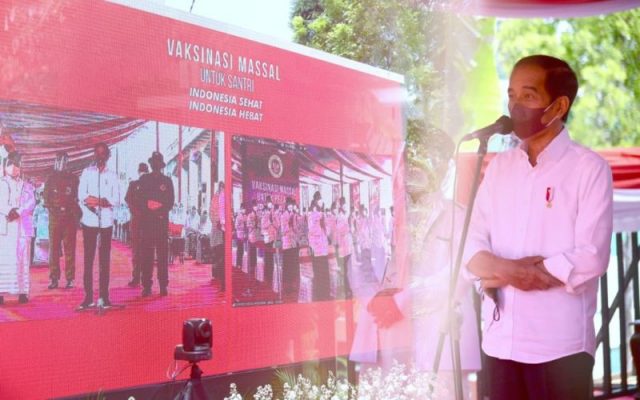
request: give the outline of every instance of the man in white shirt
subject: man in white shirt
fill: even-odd
[[[110,306],[109,294],[110,260],[111,243],[114,219],[113,214],[114,208],[118,206],[119,196],[118,178],[115,172],[107,168],[107,162],[110,156],[109,147],[104,143],[97,143],[94,149],[95,162],[83,170],[80,179],[78,195],[82,210],[81,222],[83,234],[84,258],[84,285],[85,297],[78,309],[84,309],[93,306],[93,264],[97,247],[99,251],[99,298],[104,306]]]
[[[225,290],[225,245],[224,241],[225,227],[225,195],[224,191],[225,185],[223,181],[219,181],[216,193],[212,195],[210,203],[210,221],[211,227],[209,231],[211,238],[211,245],[213,250],[212,275],[212,279],[217,279],[220,283],[221,290]]]
[[[282,245],[283,293],[285,297],[285,301],[297,302],[299,297],[300,277],[300,266],[298,258],[299,250],[297,232],[298,231],[296,213],[294,212],[295,200],[291,197],[286,197],[286,209],[281,213],[280,218],[281,235]]]
[[[245,203],[241,203],[240,209],[236,216],[234,221],[236,240],[236,256],[235,267],[242,268],[245,248],[245,242],[247,238],[246,218],[246,208]]]
[[[191,210],[188,213],[185,220],[185,246],[187,255],[192,258],[195,258],[196,254],[197,246],[197,240],[198,230],[200,222],[200,216],[195,206],[192,206]]]
[[[464,259],[467,270],[480,280],[485,291],[482,308],[485,326],[482,347],[487,356],[491,399],[587,399],[592,397],[591,378],[596,344],[593,320],[597,301],[598,278],[605,273],[609,258],[612,229],[612,178],[609,166],[600,156],[572,141],[564,125],[578,88],[577,76],[563,60],[539,55],[524,58],[516,63],[509,81],[509,107],[515,134],[523,141],[519,147],[497,155],[488,167],[477,197]]]
[[[274,214],[274,205],[270,195],[267,195],[266,200],[267,202],[266,207],[261,214],[260,224],[264,245],[263,255],[264,265],[263,263],[264,271],[264,282],[269,288],[273,287],[274,255],[275,250],[274,248],[277,232],[275,221],[277,218]]]
[[[196,247],[196,264],[209,263],[209,261],[212,257],[208,256],[211,251],[211,245],[212,230],[213,226],[209,217],[209,213],[204,209],[200,218],[200,222],[198,226],[198,235]]]

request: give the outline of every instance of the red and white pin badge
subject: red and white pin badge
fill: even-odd
[[[554,198],[554,191],[553,187],[547,187],[546,190],[545,197],[547,209],[552,207],[552,202]]]

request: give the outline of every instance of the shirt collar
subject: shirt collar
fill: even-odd
[[[90,169],[96,172],[99,172],[98,166],[94,164],[89,167]],[[108,166],[105,166],[101,173],[111,172]]]
[[[564,153],[571,142],[567,128],[563,127],[559,134],[548,144],[538,156],[537,162],[541,163],[558,160]],[[528,160],[528,156],[526,143],[522,142],[519,146],[522,155]]]
[[[10,184],[18,185],[22,183],[23,181],[23,179],[19,176],[15,178],[12,177],[8,175],[7,174],[4,178],[6,182],[7,182]]]

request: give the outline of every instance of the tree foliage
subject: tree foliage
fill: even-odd
[[[441,152],[450,151],[449,146],[440,146],[446,135],[443,131],[451,133],[450,123],[459,121],[459,110],[448,100],[455,97],[451,95],[451,89],[457,87],[449,83],[462,81],[458,78],[469,66],[467,45],[472,42],[469,26],[458,18],[441,10],[437,0],[296,0],[293,7],[291,22],[296,42],[354,60],[405,75],[405,84],[409,97],[407,103],[407,115],[410,121],[407,128],[407,147],[421,147],[407,153],[409,163],[420,155],[420,165],[431,165],[449,157]]]
[[[569,125],[573,138],[590,147],[640,146],[640,62],[640,8],[604,16],[571,19],[519,20],[499,21],[496,32],[498,61],[498,67],[506,76],[515,62],[522,56],[539,53],[548,54],[566,60],[577,73],[580,85],[578,97],[571,110]]]
[[[430,16],[425,7],[413,1],[405,0],[392,0],[383,2],[376,0],[298,0],[294,6],[291,24],[294,30],[294,38],[299,43],[316,48],[344,57],[405,75],[407,80],[407,88],[413,97],[413,104],[417,106],[424,100],[424,94],[436,85],[438,79],[432,57],[436,52],[434,47],[436,32],[431,32]]]

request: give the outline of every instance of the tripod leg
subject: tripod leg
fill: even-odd
[[[193,396],[190,398],[197,400],[210,400],[210,398],[203,386],[202,382],[198,379],[198,380],[194,381],[192,386],[192,390]]]
[[[191,379],[186,382],[186,383],[181,391],[175,396],[173,400],[191,400],[192,398],[192,383]]]
[[[192,363],[191,370],[190,378],[185,385],[181,391],[173,400],[210,400],[210,398],[203,386],[201,379],[202,371],[196,363]]]

